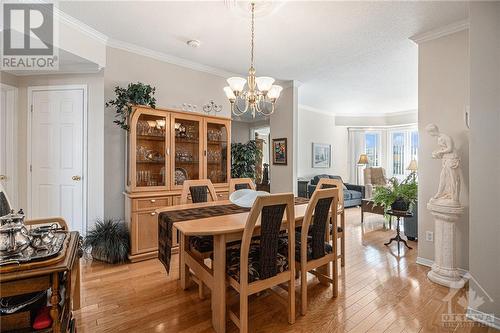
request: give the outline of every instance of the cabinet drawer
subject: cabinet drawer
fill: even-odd
[[[228,200],[229,198],[229,193],[227,192],[217,192],[217,200],[219,201],[224,200]]]
[[[135,211],[152,210],[163,207],[172,205],[171,204],[171,198],[169,197],[155,197],[151,198],[147,198],[135,199],[133,201],[133,210]]]

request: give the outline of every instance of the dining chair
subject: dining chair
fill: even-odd
[[[251,178],[231,178],[229,182],[229,195],[238,190],[245,189],[250,189],[255,190],[256,188],[255,184]]]
[[[217,197],[215,189],[212,183],[209,179],[201,179],[199,180],[188,180],[184,181],[180,199],[180,204],[187,204],[189,195],[191,199],[192,203],[199,203],[208,202],[209,196],[210,196],[211,201],[217,201]],[[188,238],[190,252],[198,258],[200,262],[204,262],[206,259],[210,259],[210,257],[213,252],[213,237],[209,236],[192,236]],[[199,278],[194,276],[193,280],[198,284],[199,290],[199,296],[202,300],[204,297],[204,284]],[[179,273],[182,267],[179,259]],[[183,251],[183,248],[178,250]]]
[[[340,226],[337,227],[337,236],[340,240],[341,246],[340,244],[341,250],[339,256],[341,260],[341,266],[344,267],[345,265],[345,217],[344,196],[343,192],[344,188],[344,183],[339,179],[321,178],[318,183],[317,188],[321,189],[330,188],[337,188],[339,191],[338,197],[337,214],[340,215]]]
[[[334,234],[333,246],[330,243],[330,216],[335,216],[338,200],[339,190],[335,188],[328,189],[317,189],[313,194],[306,209],[301,227],[301,231],[296,232],[295,254],[296,266],[296,270],[300,271],[301,289],[301,314],[305,315],[307,311],[307,272],[311,273],[318,277],[321,281],[325,281],[332,285],[332,297],[337,297],[338,291],[337,258],[336,239]],[[328,269],[332,262],[333,270]],[[334,233],[335,235],[335,228],[333,228]]]
[[[239,317],[229,308],[228,315],[242,333],[248,332],[248,300],[249,296],[270,288],[276,286],[287,283],[288,303],[288,320],[291,325],[295,322],[295,263],[294,256],[295,242],[294,231],[295,227],[294,204],[294,198],[292,193],[276,194],[258,197],[253,205],[246,221],[241,244],[227,249],[226,259],[227,265],[227,278],[229,286],[239,293]],[[286,228],[288,235],[288,249],[283,255],[283,250],[280,251],[280,232],[285,212],[287,221]],[[258,220],[260,223],[260,238],[253,237]]]
[[[9,214],[12,208],[6,192],[1,183],[0,185],[0,216],[3,216]]]

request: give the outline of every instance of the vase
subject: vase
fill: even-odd
[[[408,211],[409,207],[409,203],[402,198],[397,198],[391,205],[391,209],[394,211],[404,212]]]

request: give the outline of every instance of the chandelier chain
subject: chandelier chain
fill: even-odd
[[[254,68],[254,37],[255,39],[254,27],[255,13],[254,15],[255,9],[255,3],[252,3],[251,6],[251,14],[252,18],[251,27],[251,67]]]

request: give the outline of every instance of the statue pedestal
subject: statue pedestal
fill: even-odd
[[[434,241],[435,243],[435,260],[430,272],[428,274],[428,278],[435,283],[452,288],[462,288],[466,281],[461,277],[455,265],[455,224],[464,211],[463,207],[459,205],[441,203],[440,200],[432,200],[426,205],[434,217],[435,223]]]

